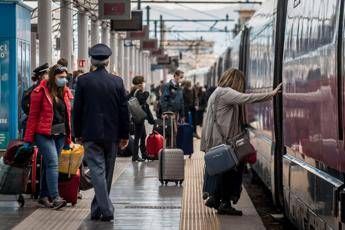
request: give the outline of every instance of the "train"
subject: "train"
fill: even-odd
[[[345,229],[345,147],[344,143],[345,119],[345,74],[344,61],[345,55],[344,0],[267,0],[246,24],[227,49],[208,70],[205,85],[216,86],[218,80],[226,69],[233,67],[242,70],[246,77],[246,92],[251,93],[267,92],[283,82],[283,93],[271,101],[263,103],[246,105],[246,122],[251,141],[257,151],[257,162],[252,167],[270,191],[275,204],[283,210],[287,218],[299,229]]]

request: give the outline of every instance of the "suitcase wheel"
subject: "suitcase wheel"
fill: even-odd
[[[18,199],[17,200],[17,201],[21,208],[22,207],[23,207],[25,203],[25,201],[23,195],[19,195]]]
[[[204,192],[202,197],[204,201],[205,200],[209,197],[209,194],[206,192]]]
[[[75,207],[77,203],[71,203],[72,207]]]

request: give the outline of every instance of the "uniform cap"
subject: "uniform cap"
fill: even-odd
[[[50,64],[46,63],[44,64],[40,66],[39,66],[32,71],[37,75],[41,74],[40,73],[48,71],[49,67],[49,65]]]
[[[107,45],[103,44],[97,44],[95,45],[89,49],[89,57],[90,55],[93,59],[100,60],[100,61],[108,59],[112,54],[112,51]]]

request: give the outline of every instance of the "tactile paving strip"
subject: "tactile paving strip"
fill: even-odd
[[[74,229],[78,229],[81,224],[88,215],[90,211],[90,199],[92,199],[94,193],[92,188],[83,194],[83,199],[74,207],[67,207],[60,211],[56,211],[47,209],[38,209],[32,214],[15,227],[14,230],[28,230],[47,229],[51,230],[56,229],[58,230],[63,229],[73,230]],[[114,172],[113,183],[116,181],[129,165],[130,160],[124,159],[126,160],[117,160]]]
[[[215,230],[219,229],[219,220],[214,210],[206,207],[202,198],[202,193],[204,169],[204,165],[203,154],[198,151],[194,153],[190,159],[186,159],[185,164],[185,179],[183,184],[184,188],[182,200],[182,206],[180,226],[180,230]],[[196,141],[194,148],[195,150],[199,149],[199,141]]]

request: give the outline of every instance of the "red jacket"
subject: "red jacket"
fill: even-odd
[[[25,134],[24,139],[25,142],[33,143],[35,134],[51,135],[51,131],[53,119],[53,103],[47,85],[47,80],[43,80],[40,85],[35,88],[31,94],[30,101],[30,110]],[[64,101],[66,106],[67,112],[67,117],[68,127],[66,131],[66,137],[65,144],[71,144],[71,100],[74,97],[68,87],[65,87],[64,92]]]

